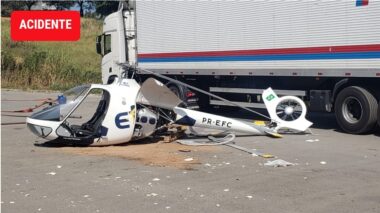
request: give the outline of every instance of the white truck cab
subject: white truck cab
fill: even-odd
[[[109,15],[104,19],[103,26],[103,34],[98,36],[96,40],[96,45],[97,51],[102,57],[101,68],[102,66],[102,79],[103,83],[111,83],[115,77],[120,76],[123,70],[119,64],[127,63],[131,66],[135,66],[136,60],[136,39],[135,16],[134,10],[125,2],[120,4],[118,11]]]

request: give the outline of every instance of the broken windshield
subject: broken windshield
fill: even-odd
[[[89,91],[90,85],[81,85],[83,86],[78,86],[66,91],[61,95],[59,95],[57,100],[58,104],[48,107],[39,112],[36,113],[31,116],[31,118],[42,120],[61,121],[78,105],[87,93]]]
[[[61,107],[60,108],[60,120],[63,120],[74,108],[74,107],[78,105],[90,89],[90,85],[81,85],[83,86],[78,86],[71,89],[65,92],[61,95],[58,97],[58,101]]]

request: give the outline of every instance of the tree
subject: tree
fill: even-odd
[[[55,6],[56,8],[56,10],[61,10],[70,9],[73,5],[74,7],[75,1],[46,1],[46,4],[50,6]]]
[[[1,16],[5,17],[10,16],[11,12],[14,10],[31,10],[31,7],[37,3],[39,1],[35,0],[26,0],[22,1],[1,1]]]
[[[26,7],[27,5],[28,10],[31,10],[31,7],[39,1],[33,0],[26,0],[22,1],[19,1],[25,3]]]
[[[79,6],[80,12],[80,16],[83,17],[84,15],[84,11],[92,11],[90,10],[94,9],[94,1],[90,0],[78,0],[76,1],[78,6]]]
[[[2,1],[1,4],[1,16],[4,17],[9,17],[11,14],[13,10],[25,10],[26,8],[24,3],[17,1]]]
[[[113,12],[117,11],[119,3],[119,1],[95,1],[95,3],[96,13],[104,17],[105,16],[106,16]]]

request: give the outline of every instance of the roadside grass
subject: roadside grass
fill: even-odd
[[[81,18],[81,35],[80,40],[73,42],[15,42],[10,39],[10,18],[1,18],[1,88],[32,89],[64,90],[79,84],[90,83],[101,83],[101,57],[96,53],[95,42],[96,36],[102,33],[102,22],[94,19]]]

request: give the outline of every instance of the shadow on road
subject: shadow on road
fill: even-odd
[[[322,129],[328,129],[335,130],[339,132],[341,132],[336,122],[334,114],[330,113],[318,112],[309,112],[307,115],[307,119],[313,122],[313,128]],[[230,107],[220,107],[222,108],[217,108],[208,110],[209,113],[213,113],[224,116],[228,117],[244,119],[251,120],[269,120],[266,118],[261,117],[263,116],[256,115],[250,112],[246,111],[242,109],[238,109]],[[262,109],[261,109],[256,110],[256,111],[267,116],[268,116],[267,111]]]

